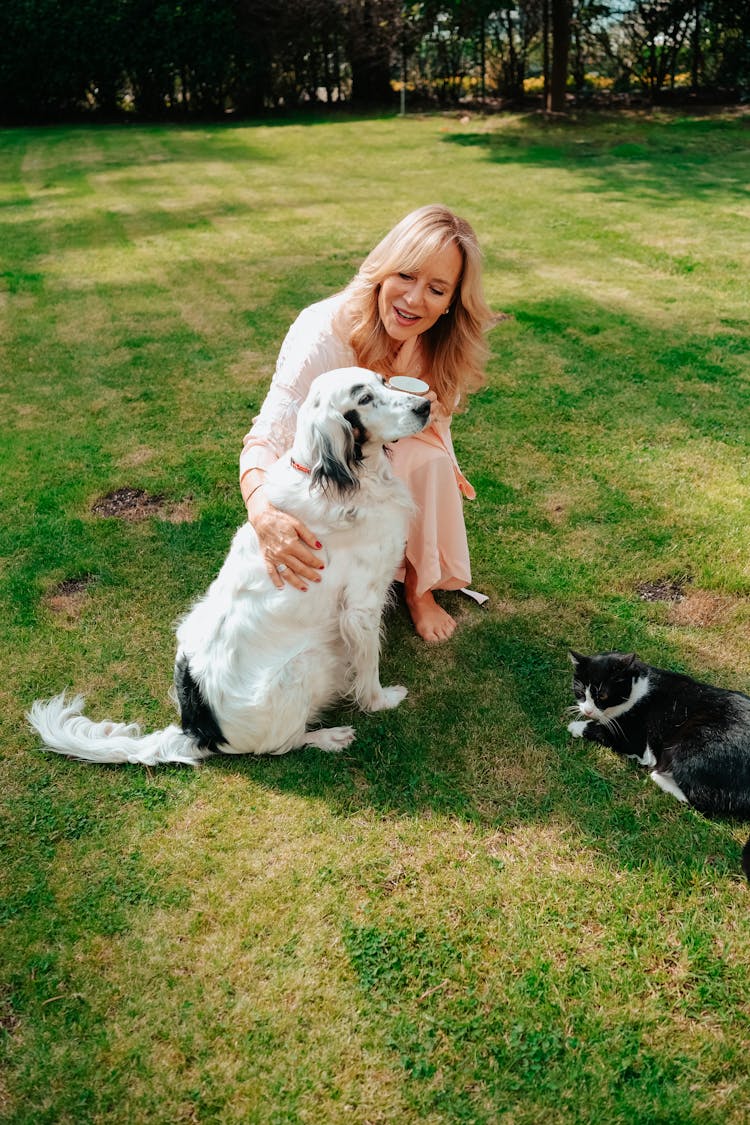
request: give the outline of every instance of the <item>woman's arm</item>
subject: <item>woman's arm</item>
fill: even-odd
[[[285,581],[304,591],[310,581],[320,581],[323,562],[316,552],[322,547],[314,534],[296,518],[274,507],[265,496],[264,483],[265,471],[292,446],[298,411],[314,378],[325,371],[352,363],[351,350],[333,333],[331,321],[339,303],[335,297],[304,310],[289,330],[281,349],[272,383],[260,411],[244,441],[240,462],[240,486],[249,521],[255,530],[269,575],[279,589]]]

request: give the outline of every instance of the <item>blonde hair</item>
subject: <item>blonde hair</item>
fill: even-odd
[[[452,413],[469,393],[483,385],[488,351],[485,335],[495,319],[484,298],[482,283],[482,254],[475,234],[469,223],[441,204],[431,204],[413,211],[400,221],[367,256],[357,274],[347,287],[338,329],[353,349],[358,363],[386,375],[390,375],[398,346],[387,334],[379,314],[378,301],[381,285],[387,277],[396,273],[417,271],[429,257],[454,242],[460,251],[463,265],[449,309],[420,339],[425,361],[425,371],[439,400]]]

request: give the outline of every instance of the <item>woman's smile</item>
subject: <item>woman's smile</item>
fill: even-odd
[[[410,324],[419,319],[419,317],[415,314],[411,314],[402,308],[394,305],[393,310],[397,317],[406,324]]]

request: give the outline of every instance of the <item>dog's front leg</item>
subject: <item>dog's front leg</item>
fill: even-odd
[[[360,707],[368,712],[394,708],[406,697],[407,689],[400,685],[381,687],[379,675],[379,661],[382,602],[377,599],[364,599],[353,607],[346,598],[342,604],[340,615],[340,631],[346,647],[350,669],[352,693]]]

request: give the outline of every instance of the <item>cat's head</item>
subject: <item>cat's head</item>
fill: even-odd
[[[588,657],[571,650],[568,655],[574,668],[573,691],[579,713],[587,719],[595,719],[604,722],[632,706],[639,694],[635,687],[648,675],[647,666],[640,661],[635,653],[625,654],[617,652],[608,652]]]

